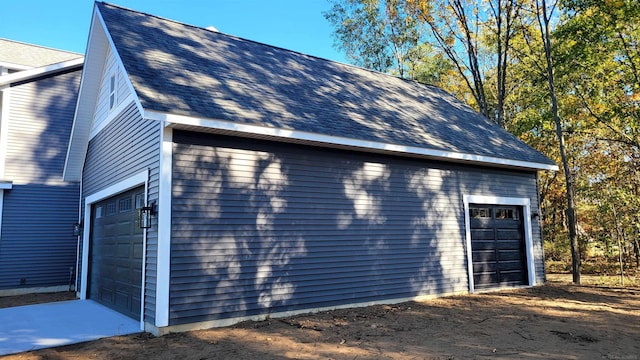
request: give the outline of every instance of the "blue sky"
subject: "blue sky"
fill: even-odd
[[[214,26],[222,32],[308,54],[342,62],[346,62],[344,55],[334,49],[331,25],[324,19],[322,12],[328,10],[330,6],[327,0],[111,0],[106,2],[201,27]],[[86,45],[93,4],[93,0],[3,0],[1,6],[0,37],[60,49],[83,53]]]

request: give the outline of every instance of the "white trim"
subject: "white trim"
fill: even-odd
[[[0,67],[9,70],[15,70],[19,71],[31,69],[33,68],[33,66],[29,66],[12,63],[8,62],[4,62],[0,61]]]
[[[96,135],[115,119],[116,117],[120,115],[123,110],[130,105],[135,102],[135,97],[130,93],[122,102],[112,109],[109,112],[105,119],[96,127],[92,129],[89,136],[89,140],[93,139]]]
[[[79,181],[82,175],[82,171],[95,115],[96,105],[99,94],[100,81],[103,75],[104,66],[108,55],[108,50],[101,53],[101,34],[109,45],[104,47],[113,53],[118,64],[119,69],[124,75],[125,82],[134,98],[138,110],[141,115],[145,112],[119,55],[96,3],[95,4],[87,43],[86,60],[82,75],[69,143],[65,160],[63,175],[64,181]]]
[[[75,59],[65,61],[45,66],[17,72],[6,75],[0,77],[0,88],[4,87],[16,82],[21,82],[48,75],[76,68],[80,68],[84,62],[84,57],[80,57]]]
[[[148,169],[133,176],[86,197],[85,199],[84,214],[83,242],[82,261],[82,280],[80,290],[79,298],[83,300],[87,299],[89,260],[89,251],[91,220],[91,208],[93,204],[128,190],[144,185],[145,189],[145,193],[148,192]],[[144,319],[141,317],[140,322],[141,330],[144,325]],[[145,280],[143,271],[141,282]],[[144,309],[144,302],[141,302],[142,309]],[[146,260],[143,257],[143,264]],[[144,282],[141,285],[144,289]]]
[[[3,179],[5,174],[6,157],[8,146],[9,118],[10,106],[11,92],[11,88],[8,88],[0,90],[0,179]]]
[[[161,327],[168,326],[169,320],[169,303],[170,261],[171,227],[172,174],[173,138],[173,129],[163,126],[161,128],[161,145],[159,179],[158,230],[157,270],[156,271],[157,276],[156,283],[156,306],[155,327]]]
[[[178,115],[148,110],[144,113],[146,118],[176,124],[201,127],[219,130],[236,132],[241,134],[266,136],[312,142],[330,144],[347,147],[372,150],[380,152],[406,154],[422,156],[429,158],[442,159],[453,161],[495,165],[509,167],[557,171],[559,166],[531,162],[514,160],[449,151],[448,151],[370,141],[354,139],[295,130],[280,129],[271,127],[241,124],[229,121]]]
[[[11,190],[13,185],[13,183],[11,182],[4,181],[0,181],[0,190]]]
[[[475,195],[463,195],[466,245],[467,249],[467,258],[469,282],[469,292],[474,294],[475,286],[473,276],[473,265],[471,241],[471,235],[469,213],[469,204],[513,205],[523,207],[523,213],[525,234],[525,247],[527,262],[528,278],[529,286],[536,286],[535,267],[535,261],[533,253],[533,241],[531,219],[531,207],[529,198],[504,197]]]

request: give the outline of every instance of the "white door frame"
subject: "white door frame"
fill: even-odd
[[[82,300],[87,299],[88,282],[89,260],[90,233],[91,225],[91,211],[92,205],[115,195],[135,188],[144,184],[145,204],[148,204],[148,181],[149,175],[148,170],[146,170],[95,193],[85,198],[83,235],[81,284],[79,296]],[[141,293],[140,325],[142,330],[144,330],[144,305],[146,256],[147,234],[146,229],[143,233],[143,257],[142,266]]]
[[[531,206],[529,198],[504,197],[477,195],[463,195],[465,225],[467,257],[469,284],[469,292],[474,293],[475,289],[473,269],[471,234],[469,214],[469,204],[508,205],[523,206],[524,230],[527,269],[528,273],[528,282],[530,286],[536,285],[535,268],[535,260],[533,254],[531,215]]]

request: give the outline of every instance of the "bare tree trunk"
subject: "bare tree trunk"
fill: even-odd
[[[565,175],[567,207],[566,213],[572,259],[572,268],[573,282],[580,285],[580,277],[581,265],[580,252],[576,228],[576,217],[575,188],[566,153],[563,128],[559,114],[559,110],[554,81],[553,62],[551,51],[550,14],[547,13],[547,5],[546,0],[535,0],[539,27],[543,42],[546,61],[546,71],[547,79],[552,106],[552,110],[558,139],[561,158]]]
[[[639,269],[640,269],[640,244],[637,237],[633,239],[633,246],[634,250],[636,267]]]
[[[624,286],[624,271],[623,256],[623,252],[621,238],[624,238],[624,234],[620,226],[618,219],[617,212],[615,206],[612,206],[612,210],[614,217],[617,241],[619,253],[619,258],[620,276],[621,286]]]

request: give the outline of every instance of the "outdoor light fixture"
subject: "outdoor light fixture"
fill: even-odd
[[[81,232],[82,224],[80,223],[74,223],[73,226],[73,235],[76,236],[80,236]]]
[[[155,202],[151,202],[148,206],[145,206],[139,209],[139,225],[141,229],[147,229],[151,228],[151,220],[153,215],[155,215]]]

